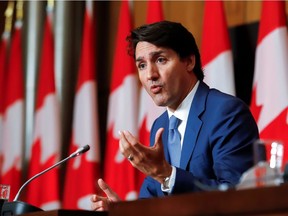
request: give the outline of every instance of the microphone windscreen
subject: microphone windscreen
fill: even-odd
[[[82,152],[84,153],[88,151],[89,149],[90,151],[90,146],[89,145],[85,145],[83,148],[83,151]]]

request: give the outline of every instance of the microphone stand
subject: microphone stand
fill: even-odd
[[[54,166],[49,167],[41,172],[35,175],[29,179],[21,186],[16,195],[13,201],[14,202],[8,202],[4,201],[4,202],[1,209],[1,216],[10,216],[39,211],[43,211],[43,209],[37,207],[21,201],[18,201],[18,199],[22,190],[32,181],[38,177],[49,171],[57,166],[58,166],[70,159],[84,153],[90,149],[90,148],[89,144],[79,148],[73,153],[67,157],[53,165]]]
[[[13,201],[17,201],[21,192],[22,192],[23,188],[27,185],[32,181],[38,177],[52,169],[57,166],[63,163],[72,157],[70,157],[70,156],[60,161],[53,165],[54,166],[49,167],[43,171],[35,175],[24,183],[18,191]]]

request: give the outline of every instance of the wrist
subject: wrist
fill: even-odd
[[[160,184],[164,184],[165,182],[169,181],[169,179],[172,173],[172,168],[170,164],[166,169],[165,167],[165,170],[156,177],[155,180],[157,180]]]
[[[170,176],[165,178],[164,179],[163,183],[161,185],[161,190],[164,192],[166,192],[170,194],[171,193],[173,189],[175,184],[176,173],[176,169],[173,165],[172,167],[172,171]]]
[[[163,190],[165,190],[169,189],[169,184],[171,176],[169,176],[163,179],[163,181],[162,186],[163,184]]]

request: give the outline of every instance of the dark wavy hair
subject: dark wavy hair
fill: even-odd
[[[168,48],[173,50],[179,55],[180,59],[183,59],[193,55],[195,56],[195,66],[193,71],[197,78],[202,81],[204,77],[202,67],[200,54],[194,37],[182,24],[174,22],[168,21],[161,21],[155,23],[144,25],[132,30],[126,39],[128,42],[128,54],[135,58],[135,50],[138,43],[142,41],[148,42],[156,46]]]

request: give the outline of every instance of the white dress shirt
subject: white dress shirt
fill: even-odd
[[[187,123],[189,113],[191,105],[195,95],[197,89],[199,85],[199,81],[197,81],[197,82],[193,88],[185,98],[176,110],[173,112],[167,108],[169,118],[173,115],[179,119],[181,120],[181,121],[178,127],[178,130],[181,136],[181,150],[183,145],[183,140]],[[174,185],[175,184],[176,170],[176,169],[173,165],[172,168],[172,173],[169,179],[168,187],[164,188],[163,184],[161,184],[161,190],[164,192],[171,193]]]

